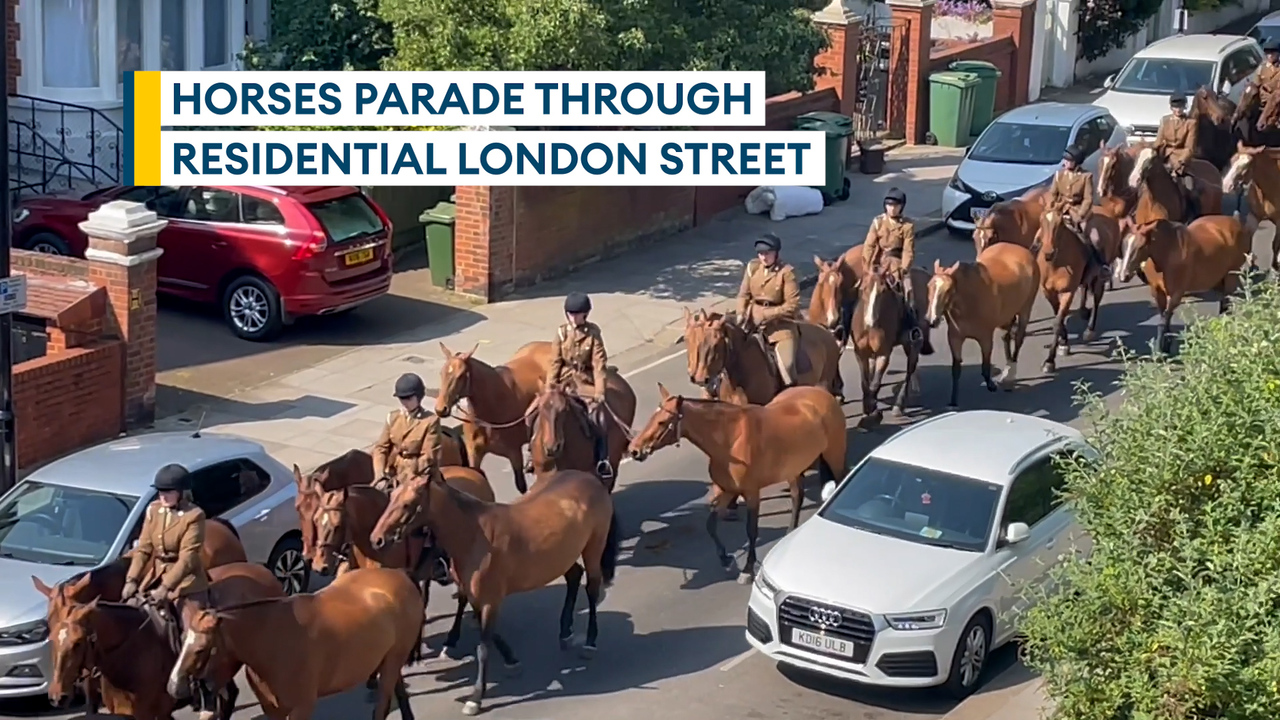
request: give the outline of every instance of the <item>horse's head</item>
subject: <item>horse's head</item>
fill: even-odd
[[[1124,175],[1127,166],[1131,158],[1123,147],[1106,147],[1105,140],[1102,145],[1098,168],[1098,191],[1101,196],[1112,196],[1120,193],[1126,182]]]
[[[1069,230],[1066,223],[1066,216],[1062,211],[1050,209],[1042,215],[1039,228],[1033,246],[1046,261],[1053,262],[1057,253],[1059,242],[1059,233]]]
[[[883,268],[869,269],[861,280],[859,292],[859,312],[862,316],[863,326],[869,328],[885,328],[884,321],[885,303],[894,300],[898,297],[895,291],[898,280],[896,276]]]
[[[1259,90],[1255,83],[1251,80],[1245,86],[1231,118],[1231,123],[1233,126],[1249,116],[1258,109],[1260,94]]]
[[[1150,257],[1152,244],[1163,234],[1172,230],[1172,225],[1168,220],[1160,219],[1139,225],[1126,220],[1123,227],[1125,231],[1122,243],[1122,255],[1114,270],[1114,281],[1119,282],[1126,282],[1132,278],[1144,261]]]
[[[975,221],[973,235],[976,253],[980,253],[991,245],[999,241],[996,228],[996,222],[997,207],[1001,204],[997,203],[987,214]]]
[[[304,556],[309,557],[314,552],[316,540],[315,528],[312,520],[319,506],[321,484],[317,481],[316,474],[304,475],[295,463],[293,470],[297,489],[294,503],[299,519],[299,526],[302,537]]]
[[[659,449],[675,444],[680,440],[684,397],[670,394],[662,383],[658,383],[660,398],[659,406],[640,432],[633,437],[628,448],[629,455],[635,460],[642,461]]]
[[[1156,153],[1153,147],[1142,147],[1134,162],[1129,178],[1129,185],[1131,189],[1138,189],[1147,178],[1149,173],[1155,168],[1163,168],[1162,164],[1156,161]]]
[[[1189,111],[1190,116],[1198,121],[1204,119],[1215,125],[1223,124],[1228,118],[1221,105],[1218,93],[1206,86],[1201,86],[1193,95]]]
[[[1264,151],[1266,147],[1248,147],[1238,141],[1237,152],[1231,159],[1227,172],[1223,176],[1222,185],[1224,193],[1235,193],[1251,180],[1251,173],[1255,156]]]
[[[429,501],[429,483],[441,477],[439,468],[432,466],[426,475],[412,478],[400,483],[391,493],[388,506],[379,518],[370,536],[371,543],[375,549],[381,549],[402,540],[418,518],[425,514]]]
[[[76,684],[89,666],[92,648],[97,639],[94,621],[98,604],[96,599],[88,603],[66,603],[58,611],[58,618],[49,625],[53,671],[47,692],[50,702],[56,707],[62,708],[68,706],[76,691]]]
[[[579,411],[569,388],[558,383],[548,382],[535,401],[535,410],[530,416],[530,448],[539,450],[545,458],[554,460],[559,457],[564,448],[566,434],[565,419],[576,419],[581,425],[583,432],[587,432],[584,415]]]
[[[958,261],[948,267],[944,267],[935,259],[934,266],[934,273],[928,284],[927,321],[931,327],[937,327],[951,308],[955,298],[955,275],[960,266]]]
[[[446,361],[441,370],[440,389],[435,402],[435,413],[442,418],[449,417],[454,407],[463,399],[471,397],[471,360],[478,347],[478,343],[470,351],[455,353],[451,351],[441,341],[440,348]]]
[[[180,696],[184,688],[189,687],[192,679],[204,679],[209,673],[212,659],[220,653],[226,654],[221,631],[222,616],[218,611],[202,609],[193,613],[187,624],[178,656],[168,679],[168,690],[171,695]]]
[[[840,260],[826,261],[815,255],[813,259],[817,269],[818,274],[809,305],[808,314],[809,322],[828,329],[839,339],[843,332],[842,323],[842,307],[844,300],[845,282]]]
[[[324,492],[312,517],[315,534],[311,563],[314,570],[322,575],[329,575],[346,556],[350,548],[350,541],[346,505],[350,489],[345,487],[338,490]]]
[[[717,313],[708,313],[699,312],[703,319],[692,326],[693,335],[686,334],[689,376],[691,383],[703,387],[707,387],[724,372],[729,350],[729,340],[732,330],[725,316]]]
[[[688,308],[684,308],[685,327],[684,338],[686,348],[687,372],[691,383],[698,384],[704,384],[709,376],[705,367],[705,352],[707,329],[707,313],[702,308],[692,313]],[[702,383],[698,383],[700,378],[704,379]]]

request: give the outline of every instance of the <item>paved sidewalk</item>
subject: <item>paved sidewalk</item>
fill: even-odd
[[[1049,716],[1049,708],[1043,695],[1041,682],[1019,664],[989,682],[975,694],[946,714],[941,720],[1042,720]],[[1024,679],[1014,685],[1006,675]]]
[[[830,259],[862,241],[888,187],[899,186],[909,195],[907,211],[920,224],[937,229],[941,192],[962,156],[957,149],[915,146],[890,153],[883,176],[852,175],[852,199],[826,208],[821,214],[774,223],[766,217],[730,211],[715,221],[652,246],[640,248],[582,269],[561,280],[536,286],[515,298],[448,316],[441,321],[416,328],[384,344],[361,347],[297,373],[158,421],[156,430],[186,430],[202,420],[203,429],[236,433],[259,441],[282,462],[310,468],[353,447],[366,447],[375,439],[394,404],[390,387],[398,375],[412,371],[422,376],[430,388],[436,386],[443,359],[440,342],[457,351],[479,345],[478,356],[494,365],[504,362],[524,343],[548,339],[562,318],[562,298],[571,289],[590,293],[595,307],[592,319],[603,327],[613,364],[625,369],[672,346],[681,336],[684,307],[724,307],[736,293],[745,260],[752,256],[751,239],[770,229],[784,239],[784,257],[795,266],[804,283],[815,276],[814,254]],[[942,233],[922,240],[922,245],[937,243],[963,244]]]

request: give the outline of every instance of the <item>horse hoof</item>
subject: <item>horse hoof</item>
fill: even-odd
[[[480,703],[473,701],[467,701],[464,705],[462,712],[464,716],[475,716],[479,714],[480,710]]]
[[[949,403],[946,405],[946,409],[952,411],[956,411],[960,409],[958,403]]]
[[[517,677],[521,675],[523,671],[523,667],[521,661],[516,661],[516,662],[505,665],[505,670],[508,675],[512,677]]]
[[[446,645],[440,649],[439,653],[435,656],[437,660],[458,659],[455,654],[457,650],[456,646]]]
[[[579,650],[579,655],[582,659],[587,660],[592,659],[595,655],[597,651],[597,647],[593,645],[583,645]]]
[[[198,720],[213,720],[218,715],[213,711],[203,711],[198,714]]]
[[[1042,373],[1049,374],[1056,372],[1056,364],[1047,362],[1042,365]]]
[[[572,636],[559,639],[559,646],[561,651],[568,651],[572,646]]]
[[[895,406],[891,411],[891,417],[898,419],[902,418],[905,414],[905,409],[901,406]]]
[[[724,512],[723,517],[725,521],[730,522],[737,522],[740,518],[737,510],[733,509],[729,509]]]
[[[748,585],[754,581],[754,576],[747,572],[740,572],[737,578],[737,583],[740,585]]]
[[[1096,338],[1096,333],[1092,330],[1086,330],[1081,336],[1082,342],[1088,343],[1093,342]]]
[[[737,572],[735,563],[731,557],[724,556],[720,559],[720,563],[724,571],[731,574]]]
[[[985,385],[988,392],[994,393],[998,391],[998,387],[996,383],[992,381],[988,381]]]

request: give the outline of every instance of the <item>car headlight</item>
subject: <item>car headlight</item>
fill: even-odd
[[[14,213],[12,221],[14,224],[20,223],[30,216],[30,211],[26,208],[19,208]]]
[[[7,628],[0,630],[0,646],[13,646],[33,644],[44,641],[48,637],[49,631],[47,621],[43,619],[37,621]]]
[[[963,184],[959,178],[957,169],[957,171],[951,178],[948,183],[948,187],[954,190],[963,192],[964,188]]]
[[[762,595],[771,600],[776,594],[779,588],[767,577],[762,568],[757,573],[754,580],[754,586]]]
[[[922,612],[891,615],[887,615],[886,620],[893,629],[901,631],[928,630],[942,627],[946,619],[946,610],[942,609]]]

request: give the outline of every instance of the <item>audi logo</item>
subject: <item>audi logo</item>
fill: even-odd
[[[813,607],[809,609],[808,614],[809,620],[825,628],[835,628],[840,626],[842,621],[842,616],[840,612],[830,609]]]
[[[988,191],[983,194],[982,197],[983,201],[992,202],[996,201],[999,197],[997,193]]]

